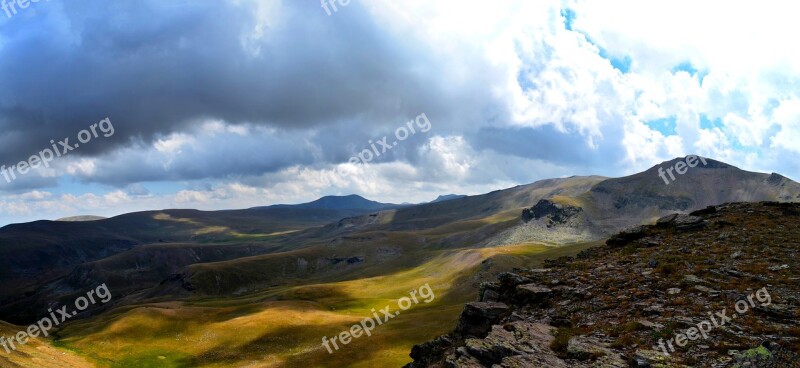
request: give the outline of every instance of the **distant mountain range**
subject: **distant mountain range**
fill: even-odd
[[[363,210],[372,211],[389,209],[401,207],[401,205],[387,204],[369,200],[358,195],[348,195],[346,196],[326,196],[311,202],[307,203],[292,205],[281,204],[263,207],[255,207],[255,209],[263,209],[267,208],[280,209],[284,208],[307,209],[347,210]]]
[[[106,217],[89,215],[83,215],[81,216],[74,216],[61,218],[56,220],[57,221],[72,222],[93,221],[101,220],[106,219]]]
[[[653,223],[657,218],[675,212],[684,213],[727,202],[800,201],[800,184],[780,175],[749,172],[709,158],[706,165],[691,168],[667,185],[659,175],[659,168],[673,167],[685,158],[677,158],[637,174],[621,178],[588,176],[546,180],[475,196],[443,195],[428,204],[400,205],[375,202],[356,195],[324,197],[306,204],[256,207],[244,210],[204,211],[181,209],[140,212],[91,221],[42,221],[9,225],[0,229],[0,320],[21,324],[32,322],[56,302],[69,302],[89,288],[106,282],[116,297],[108,306],[88,312],[80,318],[156,303],[185,303],[206,298],[221,298],[235,303],[253,303],[239,297],[272,290],[265,300],[308,300],[297,288],[310,287],[321,300],[332,297],[323,290],[337,290],[338,283],[387,277],[423,267],[426,277],[456,273],[442,283],[456,285],[450,300],[472,297],[479,276],[520,266],[527,255],[520,247],[535,245],[535,252],[547,251],[541,245],[560,246],[595,243],[630,226]],[[513,244],[519,253],[484,259]],[[334,295],[345,299],[354,289]],[[430,268],[433,261],[449,265]]]

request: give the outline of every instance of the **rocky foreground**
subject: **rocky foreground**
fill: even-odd
[[[545,262],[544,269],[518,270],[500,275],[498,282],[482,284],[478,302],[467,304],[453,333],[414,347],[410,355],[414,360],[407,368],[432,367],[800,367],[800,262],[800,203],[765,203],[718,205],[686,215],[667,216],[654,225],[638,227],[611,237],[604,246],[587,250],[578,255]]]

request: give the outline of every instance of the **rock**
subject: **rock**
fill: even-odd
[[[771,271],[779,271],[784,269],[788,269],[790,267],[786,264],[782,264],[784,265],[780,265],[772,266],[768,267],[768,270]]]
[[[746,276],[745,274],[737,270],[728,268],[724,268],[720,270],[722,274],[739,278]]]
[[[465,343],[466,350],[470,356],[474,357],[480,362],[485,365],[490,365],[500,363],[504,357],[522,354],[510,343],[514,341],[513,336],[497,337],[493,332],[484,339],[467,339]],[[512,335],[512,333],[501,329],[497,332],[507,335]]]
[[[563,204],[556,203],[548,199],[542,199],[533,207],[529,209],[524,209],[522,213],[522,220],[526,223],[534,219],[548,218],[548,227],[557,224],[562,224],[567,222],[571,218],[582,212],[582,208]]]
[[[494,302],[499,300],[499,293],[498,291],[500,287],[499,283],[488,282],[484,282],[480,284],[479,294],[479,298],[478,298],[480,302]]]
[[[487,368],[479,362],[476,358],[468,356],[461,356],[451,367],[468,368]]]
[[[413,346],[409,355],[414,361],[414,363],[407,364],[405,368],[426,367],[433,363],[433,357],[438,357],[452,346],[452,341],[446,336],[438,336],[435,340]]]
[[[673,221],[674,224],[677,230],[682,231],[698,230],[705,227],[706,223],[703,218],[689,215],[678,215]]]
[[[580,253],[577,259],[562,257],[542,263],[547,271],[515,270],[493,285],[481,285],[482,300],[496,290],[500,301],[508,304],[513,313],[492,326],[483,338],[450,333],[453,344],[435,356],[428,368],[482,367],[501,368],[558,367],[594,368],[627,367],[679,368],[698,367],[726,368],[761,367],[800,367],[800,357],[794,348],[797,342],[790,332],[800,318],[799,269],[795,263],[800,247],[800,229],[796,225],[797,217],[783,215],[780,208],[769,208],[764,204],[734,203],[716,207],[716,212],[700,215],[707,223],[697,220],[698,214],[667,216],[658,225],[631,229],[619,234],[604,247],[595,247]],[[774,295],[769,305],[750,306],[746,317],[737,317],[702,340],[664,354],[658,344],[661,338],[664,342],[709,320],[709,314],[727,308],[727,316],[734,318],[736,303],[755,293],[753,288],[767,286]],[[757,357],[766,356],[764,348],[772,355],[769,361],[756,361]],[[699,226],[706,226],[701,232],[686,231]],[[716,240],[723,231],[728,235],[724,241]],[[751,349],[762,341],[775,342]],[[785,205],[800,210],[800,203]],[[646,246],[658,240],[658,247]],[[459,323],[468,325],[466,316]],[[531,301],[545,302],[532,306]]]
[[[570,338],[567,348],[567,356],[572,359],[583,361],[586,361],[596,357],[606,357],[607,366],[622,367],[626,366],[624,359],[612,350],[604,343],[598,339],[593,337],[579,336]]]
[[[683,279],[686,282],[695,284],[700,283],[706,283],[706,281],[694,275],[688,274],[690,275],[685,275]]]
[[[672,214],[659,218],[656,223],[656,226],[667,226],[673,222],[678,215],[679,214]]]
[[[647,327],[651,329],[662,329],[664,326],[662,324],[656,323],[651,322],[647,320],[639,320],[636,322],[640,324],[643,326]]]
[[[572,367],[556,356],[554,352],[550,349],[550,345],[554,338],[552,334],[553,327],[544,324],[517,321],[502,327],[495,325],[485,339],[468,339],[465,344],[464,355],[472,356],[486,367],[495,367],[499,364],[504,367]]]
[[[522,284],[530,283],[532,280],[528,278],[515,273],[507,272],[503,272],[498,275],[499,280],[502,284],[507,285],[514,286]]]
[[[492,290],[485,290],[481,296],[480,300],[478,301],[485,302],[495,302],[499,301],[499,295],[496,291]]]
[[[709,206],[703,209],[691,212],[689,215],[694,216],[700,216],[712,214],[717,213],[717,207],[715,206]]]
[[[473,302],[467,304],[462,312],[456,328],[456,333],[466,336],[471,336],[480,338],[485,337],[490,330],[492,325],[500,321],[500,319],[510,314],[510,309],[506,304],[495,302]]]
[[[773,318],[781,319],[786,320],[793,320],[797,317],[796,313],[796,309],[786,305],[778,304],[773,303],[768,305],[758,305],[753,309],[757,312]]]
[[[517,294],[521,299],[527,303],[536,304],[541,304],[547,301],[549,297],[553,295],[553,290],[547,287],[536,284],[527,284],[523,285],[520,285],[516,287]]]
[[[663,243],[661,241],[652,239],[650,239],[644,241],[644,245],[647,247],[654,247],[659,246]]]
[[[660,218],[655,225],[658,227],[673,227],[681,231],[697,230],[705,227],[706,223],[704,219],[698,216],[682,214],[673,214]]]
[[[663,313],[664,309],[662,305],[653,305],[651,306],[645,307],[645,308],[641,310],[647,315],[659,315]]]
[[[507,357],[503,359],[500,365],[501,368],[524,368],[537,367],[560,368],[569,368],[574,367],[554,355],[540,355],[526,354],[517,356]]]
[[[695,285],[695,289],[704,293],[709,294],[709,296],[719,296],[721,293],[719,291],[706,287],[702,285]]]
[[[620,247],[625,245],[632,241],[633,241],[646,237],[646,226],[634,226],[623,231],[613,236],[606,241],[606,245],[610,247]]]
[[[637,350],[633,357],[634,367],[668,367],[669,359],[663,353],[653,350]]]

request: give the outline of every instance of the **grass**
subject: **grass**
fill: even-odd
[[[197,366],[216,367],[247,366],[270,367],[398,367],[410,361],[408,355],[412,346],[452,330],[465,302],[474,300],[479,282],[475,277],[483,273],[488,280],[498,271],[520,266],[532,266],[544,259],[577,252],[587,245],[554,248],[534,243],[496,248],[443,250],[428,252],[428,260],[415,267],[387,268],[385,274],[348,280],[276,287],[240,297],[215,297],[184,302],[157,303],[116,309],[90,320],[78,321],[61,331],[60,343],[90,357],[102,366],[117,367],[180,367]],[[362,336],[330,355],[321,344],[322,336],[333,337],[372,314],[371,310],[391,306],[393,311],[397,311],[397,300],[427,283],[432,287],[436,297],[429,305],[422,301],[385,324],[376,328],[371,337]],[[492,260],[488,272],[485,260]]]
[[[7,354],[4,349],[0,347],[0,367],[30,367],[53,368],[95,367],[95,364],[69,349],[51,343],[45,338],[29,338],[28,342],[24,345],[15,344],[17,349]],[[14,336],[17,332],[25,330],[25,327],[12,325],[4,322],[0,322],[0,336],[9,337]]]

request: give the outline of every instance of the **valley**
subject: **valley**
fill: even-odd
[[[409,362],[410,347],[453,330],[465,303],[474,301],[482,282],[493,281],[500,272],[541,266],[545,260],[574,255],[588,248],[600,246],[610,236],[630,226],[645,224],[670,213],[692,211],[712,204],[743,201],[796,201],[800,193],[799,184],[781,176],[747,172],[708,158],[708,164],[689,171],[669,186],[662,185],[654,167],[640,174],[614,180],[597,176],[551,179],[476,196],[450,196],[443,200],[414,205],[379,204],[357,196],[328,197],[303,205],[283,205],[228,211],[165,210],[136,213],[86,222],[39,222],[11,225],[0,230],[0,254],[4,263],[0,277],[7,286],[0,294],[0,319],[22,326],[44,314],[49,306],[78,296],[89,285],[106,283],[115,297],[110,304],[84,311],[44,342],[76,359],[69,367],[399,367]],[[321,344],[323,336],[332,336],[427,283],[436,295],[434,302],[416,305],[361,338],[330,354]]]

